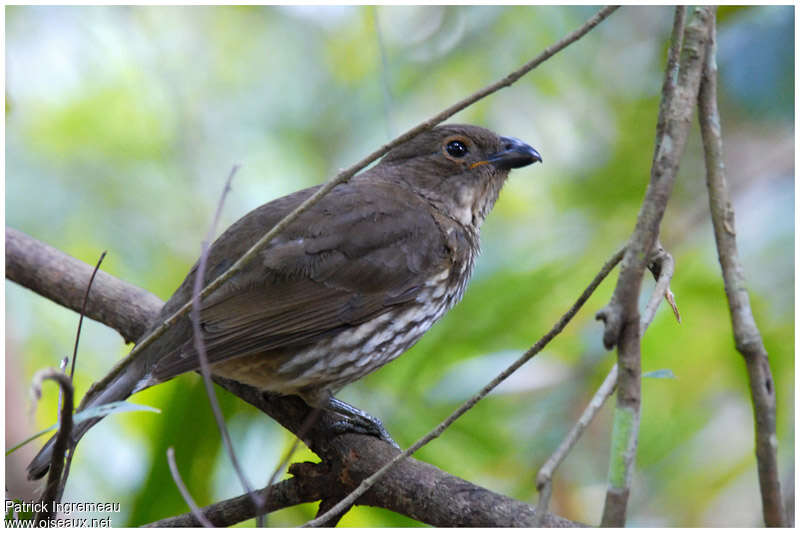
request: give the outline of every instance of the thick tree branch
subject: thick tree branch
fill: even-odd
[[[15,282],[67,308],[79,313],[93,272],[93,267],[29,236],[13,228],[6,227],[6,277]],[[145,290],[127,283],[120,284],[118,279],[100,270],[95,280],[86,308],[86,316],[111,327],[121,334],[126,343],[133,342],[143,334],[147,324],[163,304],[159,298]],[[121,301],[129,302],[129,308],[115,305]]]
[[[374,437],[354,434],[341,435],[334,427],[341,417],[334,413],[322,412],[315,423],[305,432],[300,431],[311,410],[303,401],[296,397],[278,397],[264,394],[256,389],[231,381],[215,378],[216,382],[244,400],[262,410],[295,434],[302,433],[302,440],[323,460],[332,475],[320,480],[317,469],[312,472],[296,466],[291,470],[298,479],[296,483],[306,483],[293,499],[287,499],[283,482],[275,486],[265,509],[271,510],[295,503],[330,498],[339,499],[352,490],[363,480],[398,453],[396,449]],[[487,490],[414,459],[407,459],[398,464],[357,502],[387,508],[432,525],[449,526],[531,526],[534,507]],[[71,283],[85,283],[83,274],[90,273],[93,267],[73,259],[52,247],[48,247],[15,230],[13,238],[37,245],[7,247],[7,259],[42,273],[41,293],[56,303],[64,305],[64,300],[75,287],[65,286]],[[98,316],[114,319],[122,316],[121,310],[131,308],[135,303],[129,299],[143,291],[101,271],[97,277],[106,281],[101,284],[95,283],[92,289],[92,299],[114,309],[99,309]],[[243,495],[244,503],[237,499],[213,505],[203,509],[205,516],[216,525],[233,524],[255,517],[255,510],[249,495]],[[156,317],[160,308],[157,297],[150,295],[146,298],[148,314],[136,328],[144,332],[148,322]],[[565,527],[582,525],[549,513],[545,516],[544,525]],[[56,283],[65,290],[61,293],[47,283]],[[109,326],[116,329],[119,323],[109,319]],[[48,254],[42,255],[40,251],[45,248]]]
[[[781,527],[787,526],[777,461],[776,408],[776,396],[767,353],[751,309],[742,266],[738,257],[733,210],[726,180],[722,148],[721,127],[717,100],[716,32],[713,26],[707,50],[699,99],[699,115],[707,172],[707,184],[712,221],[731,317],[736,347],[745,360],[748,374],[755,419],[756,453],[764,519],[766,526]]]

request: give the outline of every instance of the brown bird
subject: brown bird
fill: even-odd
[[[335,188],[268,244],[246,267],[200,303],[201,327],[212,373],[274,393],[299,396],[310,406],[333,410],[346,415],[357,425],[376,428],[377,432],[390,439],[375,418],[332,397],[341,387],[370,373],[405,352],[462,297],[479,250],[479,228],[495,202],[510,170],[543,160],[536,150],[515,138],[501,137],[486,129],[468,125],[445,125],[430,130],[391,150],[377,165]],[[111,383],[100,391],[91,391],[82,402],[82,409],[124,399],[138,391],[199,367],[189,317],[184,317],[132,361],[118,365]],[[209,249],[205,284],[220,275],[282,218],[319,189],[313,186],[273,201],[251,211],[225,231]],[[191,299],[197,264],[155,319],[151,331]],[[47,472],[52,454],[52,438],[27,468],[30,479],[40,478]],[[76,425],[72,435],[75,443],[99,418]]]

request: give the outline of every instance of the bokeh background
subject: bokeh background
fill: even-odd
[[[6,223],[91,264],[107,249],[104,270],[167,299],[195,261],[230,167],[242,164],[224,208],[221,228],[272,198],[321,182],[406,129],[518,67],[594,14],[592,7],[6,7]],[[409,446],[538,339],[569,306],[607,258],[629,238],[648,181],[660,89],[672,17],[669,7],[623,7],[587,36],[512,86],[459,113],[452,121],[475,123],[527,141],[543,154],[544,164],[515,171],[482,231],[483,253],[464,301],[400,359],[343,391],[340,397],[380,417],[400,444]],[[743,361],[735,351],[708,215],[702,155],[695,125],[662,228],[662,241],[678,262],[672,286],[684,321],[679,325],[663,305],[643,342],[643,370],[670,370],[675,379],[645,378],[639,453],[631,500],[629,526],[752,526],[761,525],[751,409]],[[794,484],[794,7],[719,8],[719,64],[725,160],[733,192],[738,241],[756,317],[769,352],[777,390],[780,472],[790,500]],[[416,457],[485,487],[533,504],[535,473],[567,432],[615,360],[604,348],[594,313],[607,302],[616,279],[615,272],[556,341]],[[132,398],[164,412],[119,413],[100,424],[80,443],[65,500],[122,502],[114,525],[137,525],[188,511],[168,473],[164,450],[173,445],[181,473],[200,506],[242,493],[213,423],[199,377],[191,373]],[[6,281],[6,448],[55,421],[55,385],[32,415],[28,387],[33,373],[71,353],[78,316]],[[607,473],[611,407],[607,405],[557,474],[552,509],[570,519],[599,523]],[[219,396],[240,457],[254,485],[263,486],[292,438],[275,423],[221,390]],[[79,395],[129,350],[114,331],[91,321],[84,324],[77,374]],[[29,445],[6,459],[7,496],[32,499],[36,486],[25,481],[22,469],[39,446]],[[414,521],[381,509],[356,508],[340,522],[348,526],[412,526]],[[316,503],[274,513],[270,525],[297,525],[314,516]],[[645,302],[654,283],[648,279],[641,297]],[[306,449],[295,460],[313,459]]]

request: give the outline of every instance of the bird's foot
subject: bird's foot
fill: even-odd
[[[330,397],[327,408],[332,411],[343,415],[347,418],[338,422],[334,426],[335,431],[342,433],[351,432],[375,436],[388,443],[399,450],[401,449],[388,432],[380,420],[366,412],[338,399]]]

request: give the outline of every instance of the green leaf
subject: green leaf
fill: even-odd
[[[117,401],[86,409],[73,415],[73,423],[76,424],[94,418],[101,418],[115,413],[137,411],[149,411],[157,413],[162,413],[159,409],[149,406],[141,405],[123,401]],[[59,424],[57,423],[47,428],[40,431],[6,451],[6,457],[26,444],[51,431],[58,430]]]
[[[660,369],[644,373],[642,376],[644,378],[671,379],[677,379],[673,372],[669,369]]]

